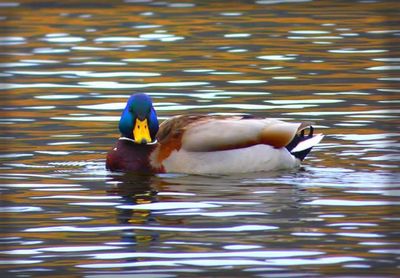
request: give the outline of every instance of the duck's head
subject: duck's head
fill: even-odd
[[[119,124],[119,129],[122,135],[135,141],[135,143],[142,144],[146,144],[150,143],[155,142],[159,126],[156,113],[153,107],[152,100],[148,95],[144,94],[135,94],[130,97],[124,110],[122,113],[121,118]]]

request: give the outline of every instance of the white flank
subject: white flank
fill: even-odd
[[[175,172],[193,174],[230,174],[278,170],[299,167],[300,161],[290,154],[285,147],[279,149],[266,145],[259,144],[250,147],[232,150],[205,152],[199,152],[187,151],[182,148],[178,151],[172,152],[170,156],[162,162],[166,172]]]

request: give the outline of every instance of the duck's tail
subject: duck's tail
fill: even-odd
[[[292,140],[286,147],[290,153],[301,161],[306,157],[313,147],[319,143],[325,135],[321,134],[314,134],[314,128],[311,126],[309,126],[309,134],[307,134],[306,136],[304,128],[300,133],[301,134],[296,134],[294,138]]]

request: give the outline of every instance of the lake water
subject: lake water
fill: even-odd
[[[318,1],[296,0],[218,1],[163,1],[141,0],[111,1],[10,1],[0,3],[0,20],[3,28],[0,40],[1,112],[1,194],[0,267],[3,277],[276,277],[356,276],[393,277],[400,274],[399,222],[400,218],[399,132],[400,30],[399,1]],[[128,97],[138,92],[151,94],[161,120],[183,113],[251,114],[291,121],[311,120],[326,137],[312,152],[300,170],[232,176],[195,176],[168,174],[146,177],[112,173],[105,170],[105,155],[119,136],[117,128],[120,113]]]

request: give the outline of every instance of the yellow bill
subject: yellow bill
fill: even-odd
[[[152,140],[151,139],[150,133],[147,121],[147,119],[145,119],[142,121],[138,119],[136,119],[134,128],[133,132],[133,136],[136,143],[142,144],[151,143]]]

